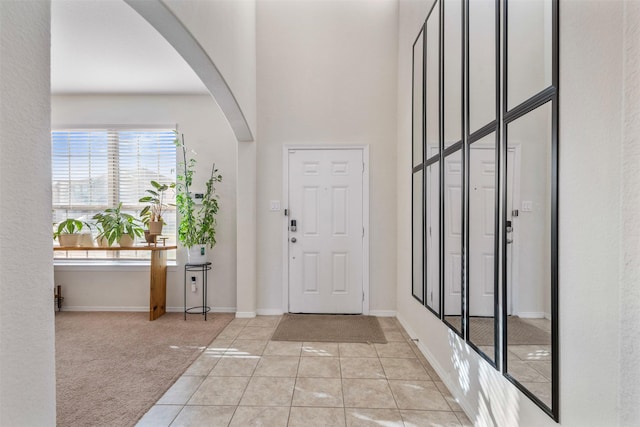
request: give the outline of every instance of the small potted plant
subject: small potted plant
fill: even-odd
[[[111,246],[108,241],[107,236],[106,238],[104,227],[101,221],[100,220],[96,220],[95,224],[98,233],[95,239],[98,244],[99,247],[107,247]],[[92,218],[95,220],[97,215]]]
[[[121,247],[130,247],[134,245],[135,238],[143,236],[143,230],[138,219],[127,213],[121,212],[122,202],[115,208],[107,208],[104,212],[96,214],[93,218],[102,230],[98,236],[99,239],[106,239],[109,247],[117,241]]]
[[[201,200],[201,205],[196,204],[194,196],[190,191],[195,171],[196,159],[187,159],[184,135],[181,142],[177,137],[175,141],[176,145],[182,148],[183,156],[184,175],[177,175],[176,194],[176,203],[177,209],[180,214],[180,222],[178,228],[178,239],[188,250],[188,263],[203,263],[207,261],[206,250],[207,245],[211,250],[216,245],[216,228],[217,224],[216,217],[219,209],[218,196],[214,185],[222,181],[222,177],[213,164],[210,176],[206,183],[206,190]]]
[[[153,188],[146,190],[147,195],[139,199],[140,202],[149,204],[139,213],[143,224],[147,229],[148,233],[145,232],[145,237],[149,243],[147,234],[153,238],[151,242],[155,241],[155,236],[160,235],[164,224],[164,220],[162,215],[165,208],[172,205],[165,203],[165,192],[169,189],[175,188],[175,183],[161,184],[154,180],[150,181]]]
[[[90,228],[91,226],[86,222],[76,219],[69,218],[58,223],[53,234],[54,240],[58,239],[60,246],[67,247],[74,247],[81,246],[81,230],[85,227]]]

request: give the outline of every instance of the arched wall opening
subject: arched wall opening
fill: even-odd
[[[236,187],[236,317],[252,317],[256,316],[257,292],[257,215],[256,211],[257,177],[257,151],[252,124],[255,131],[256,94],[255,87],[256,43],[255,1],[233,2],[228,5],[216,4],[201,5],[201,7],[221,7],[220,13],[212,13],[193,9],[189,11],[192,17],[200,18],[199,12],[207,13],[216,22],[221,23],[219,15],[228,13],[234,25],[239,18],[241,24],[234,31],[244,33],[238,39],[244,40],[246,45],[245,60],[233,68],[244,78],[245,112],[241,107],[222,74],[212,60],[207,51],[163,0],[124,0],[156,29],[176,50],[187,62],[200,78],[222,110],[238,140],[237,154]],[[175,2],[172,7],[179,7]],[[190,7],[182,3],[182,7]]]
[[[108,94],[87,95],[75,93],[71,96],[56,94],[52,99],[52,126],[63,124],[89,124],[99,126],[104,123],[128,125],[177,123],[179,132],[184,133],[187,147],[197,152],[198,167],[201,171],[197,178],[203,178],[211,162],[215,162],[224,178],[219,188],[223,202],[219,222],[221,234],[218,247],[212,253],[213,262],[221,264],[213,276],[219,287],[216,298],[209,294],[216,311],[239,311],[251,316],[255,311],[255,276],[250,266],[255,264],[255,209],[255,145],[251,123],[252,111],[251,98],[246,95],[251,84],[239,84],[238,73],[230,73],[239,67],[227,54],[237,42],[227,42],[222,51],[210,48],[206,33],[198,32],[198,25],[213,26],[211,16],[197,15],[195,20],[178,5],[158,0],[145,1],[125,0],[122,4],[134,15],[140,15],[134,24],[143,24],[140,17],[150,23],[151,27],[180,55],[203,83],[209,94],[203,95]],[[148,290],[141,287],[131,295],[131,286],[145,282],[145,272],[110,272],[98,281],[90,272],[62,271],[57,266],[55,281],[65,284],[67,288],[65,305],[71,310],[93,308],[97,310],[115,308],[126,310],[142,310],[144,295]],[[182,304],[182,260],[187,256],[178,250],[178,266],[167,274],[167,310],[177,310]],[[215,9],[216,16],[226,13],[233,15],[228,20],[235,20],[233,27],[237,27],[238,16],[252,24],[251,11],[222,11]],[[104,283],[114,280],[121,284],[120,289],[110,293]],[[229,80],[225,79],[211,57],[219,58]],[[90,279],[95,282],[89,292],[81,285]],[[244,100],[243,109],[248,110],[249,121],[241,108],[238,99]],[[237,258],[242,260],[242,268],[237,267]],[[195,27],[199,39],[192,35]],[[222,28],[221,32],[228,32],[230,28]],[[233,94],[231,86],[238,91]]]
[[[207,88],[222,110],[239,142],[250,142],[254,140],[251,129],[239,104],[233,93],[216,65],[200,43],[163,1],[157,0],[150,1],[140,0],[123,0],[146,20],[167,40],[192,68]]]

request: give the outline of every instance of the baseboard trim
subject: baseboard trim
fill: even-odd
[[[236,318],[255,318],[256,316],[256,312],[240,312],[236,311]]]
[[[397,313],[395,310],[370,310],[368,315],[379,317],[396,317]]]
[[[282,315],[283,313],[284,312],[280,309],[257,309],[257,312],[256,310],[257,315],[269,316],[272,315]]]
[[[63,306],[61,311],[90,312],[149,312],[149,306]],[[223,313],[235,313],[235,307],[211,307],[210,312]],[[184,307],[167,307],[165,312],[184,312]]]
[[[416,334],[403,319],[401,315],[396,315],[396,317],[409,336],[416,342],[418,348],[436,372],[442,381],[449,390],[455,390],[460,395],[464,395],[460,390],[458,386],[450,377],[445,369],[438,363],[436,358],[418,338]],[[469,419],[473,419],[469,414],[476,414],[471,405],[466,399],[456,398],[456,401],[461,407]]]
[[[237,308],[233,307],[210,307],[210,311],[208,312],[221,313],[235,313]],[[167,307],[166,310],[168,312],[182,312],[184,311],[184,307]]]
[[[114,312],[148,312],[150,307],[138,306],[67,306],[63,305],[60,311],[91,312],[107,312],[105,311]]]
[[[120,312],[148,312],[150,307],[144,306],[63,306],[61,311],[70,311],[87,312],[94,311],[99,312],[103,311]],[[237,312],[235,307],[211,307],[210,312],[227,313],[235,313],[237,318],[254,318],[256,315],[267,316],[283,315],[282,309],[259,309],[255,312]],[[393,310],[371,310],[368,315],[379,317],[396,317],[397,312]],[[184,307],[167,307],[165,312],[183,312]]]
[[[516,315],[521,318],[529,318],[533,319],[540,318],[538,319],[546,318],[546,314],[543,312],[520,312]]]

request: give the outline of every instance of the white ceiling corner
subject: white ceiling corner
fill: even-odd
[[[186,62],[164,38],[144,19],[122,0],[53,0],[51,16],[51,89],[53,94],[208,94],[206,87]]]

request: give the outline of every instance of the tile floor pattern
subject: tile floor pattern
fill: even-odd
[[[234,319],[138,423],[139,427],[182,426],[259,426],[272,427],[354,426],[416,427],[420,426],[467,427],[472,424],[430,365],[395,318],[378,318],[389,342],[384,344],[290,342],[269,341],[281,316],[260,316],[253,319]]]
[[[551,345],[535,344],[527,345],[508,345],[508,372],[511,375],[548,406],[551,407],[552,385]],[[546,319],[530,319],[522,318],[521,320],[547,332],[551,333],[551,322]],[[493,360],[494,351],[493,347],[487,346],[478,347]]]
[[[524,385],[528,389],[548,406],[551,407],[552,386],[551,381],[552,377],[551,354],[552,350],[550,342],[548,345],[508,345],[508,369],[510,374]],[[534,326],[547,332],[551,333],[551,322],[547,319],[521,319]]]

